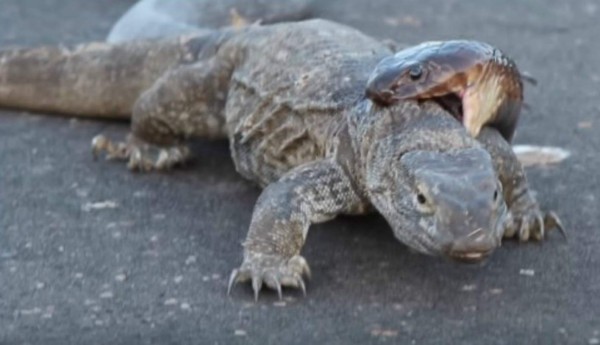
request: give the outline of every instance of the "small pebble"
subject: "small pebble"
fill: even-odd
[[[192,255],[193,256],[189,256],[185,261],[186,266],[187,265],[192,265],[190,264],[196,263],[196,257]]]
[[[533,276],[535,275],[535,271],[532,269],[522,269],[518,272],[522,275],[529,276]]]
[[[133,197],[137,198],[141,198],[145,197],[147,193],[144,191],[137,191],[133,193]]]
[[[386,329],[382,329],[376,328],[371,331],[371,335],[375,337],[381,337],[386,338],[395,337],[397,336],[399,332],[396,330]]]
[[[114,296],[113,292],[109,291],[105,291],[107,292],[102,292],[99,297],[103,299],[109,299],[114,297]]]
[[[117,203],[113,201],[108,200],[106,201],[99,202],[93,203],[89,202],[85,204],[81,207],[84,212],[89,212],[93,210],[114,209],[118,207]]]
[[[492,288],[494,289],[490,289],[490,293],[494,295],[502,294],[503,290],[499,288]]]
[[[183,302],[185,303],[181,303],[180,308],[183,310],[190,310],[191,308],[190,304]]]
[[[119,274],[115,276],[115,280],[119,282],[124,282],[127,278],[127,277],[124,273],[120,273],[122,274]]]
[[[30,315],[39,314],[41,313],[41,309],[37,307],[30,309],[25,309],[20,311],[20,314],[23,315]]]
[[[177,299],[173,298],[171,298],[166,300],[165,299],[164,305],[169,306],[175,305],[179,303],[178,302]]]
[[[151,217],[155,220],[163,220],[167,217],[166,216],[165,214],[156,214]]]
[[[238,329],[234,331],[234,335],[237,336],[246,336],[247,334],[246,330]]]
[[[465,285],[461,288],[461,292],[462,291],[468,292],[476,290],[476,285],[472,284],[470,285]]]
[[[93,305],[96,304],[96,301],[91,299],[85,299],[84,301],[84,305],[87,306]]]
[[[182,279],[183,281],[183,276],[177,276],[173,279],[175,284],[177,284],[181,283]]]

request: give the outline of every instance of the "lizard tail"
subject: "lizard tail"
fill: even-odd
[[[49,46],[34,48],[21,48],[0,50],[0,107],[65,114],[81,117],[96,117],[118,119],[129,119],[133,105],[142,92],[148,88],[169,68],[186,59],[190,53],[189,43],[182,38],[175,38],[170,40],[156,41],[130,42],[125,44],[91,43],[70,48],[57,46]]]

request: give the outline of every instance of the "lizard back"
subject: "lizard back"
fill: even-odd
[[[232,38],[224,47],[222,54],[234,54],[237,63],[231,78],[225,113],[233,157],[238,171],[246,177],[265,185],[276,179],[291,168],[324,156],[327,133],[332,123],[338,123],[345,111],[363,97],[367,78],[377,63],[391,52],[389,48],[380,42],[353,29],[340,24],[319,20],[311,20],[294,24],[259,27]]]

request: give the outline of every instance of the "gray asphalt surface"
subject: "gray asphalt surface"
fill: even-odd
[[[196,143],[195,164],[169,174],[130,174],[122,164],[93,161],[89,150],[90,138],[101,132],[114,137],[126,134],[127,124],[34,115],[13,111],[0,111],[0,344],[169,344],[173,343],[224,344],[395,343],[412,344],[600,344],[600,237],[599,230],[600,106],[600,44],[600,5],[597,1],[521,0],[438,1],[390,0],[331,0],[320,2],[314,14],[352,25],[374,36],[410,43],[433,39],[474,38],[490,42],[510,53],[524,69],[539,79],[539,87],[529,89],[526,97],[533,110],[523,114],[515,142],[560,146],[574,152],[572,157],[558,166],[528,170],[529,177],[544,207],[558,210],[571,235],[567,243],[555,232],[544,245],[508,242],[483,266],[466,266],[413,253],[396,241],[386,223],[378,216],[343,218],[312,228],[304,253],[314,273],[306,296],[287,290],[282,304],[272,292],[264,293],[255,305],[249,286],[238,286],[230,298],[225,294],[228,273],[241,262],[241,247],[259,189],[236,175],[225,143]],[[0,46],[84,41],[104,38],[111,24],[134,0],[0,0]],[[84,206],[108,201],[105,209],[89,209]]]

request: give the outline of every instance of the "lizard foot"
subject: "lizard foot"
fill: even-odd
[[[275,255],[252,254],[245,258],[240,268],[234,270],[231,274],[228,286],[228,294],[230,294],[232,288],[236,283],[241,282],[251,281],[255,299],[256,302],[264,282],[271,289],[277,290],[279,299],[282,300],[282,286],[300,288],[306,296],[306,287],[302,276],[310,277],[310,269],[305,259],[298,254],[290,259],[286,259]]]
[[[162,170],[168,170],[174,166],[185,162],[189,157],[190,153],[188,147],[181,145],[177,145],[169,147],[162,147],[146,143],[129,135],[126,142],[122,142],[114,143],[109,139],[102,135],[98,135],[92,139],[92,151],[95,158],[101,152],[106,152],[106,159],[111,160],[128,160],[128,169],[139,171]]]
[[[510,215],[505,228],[504,237],[507,238],[518,237],[519,241],[525,242],[532,238],[537,241],[543,240],[545,236],[546,231],[556,227],[566,239],[566,234],[563,226],[558,216],[552,211],[545,213],[541,211],[538,204],[533,198],[529,198],[529,202],[515,205],[511,208]]]

